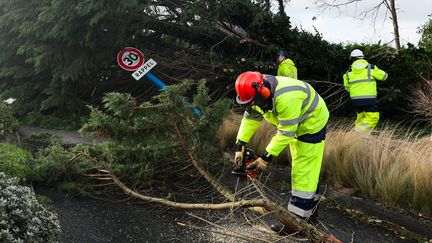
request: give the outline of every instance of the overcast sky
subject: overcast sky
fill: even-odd
[[[363,0],[355,5],[354,3],[348,7],[342,7],[338,10],[334,8],[323,11],[315,5],[315,0],[291,0],[286,2],[285,8],[287,15],[291,17],[292,24],[303,29],[314,32],[314,27],[322,34],[325,40],[337,43],[361,42],[368,43],[377,43],[380,39],[382,44],[393,40],[393,27],[390,18],[384,16],[385,10],[383,5],[374,27],[370,18],[361,20],[357,17],[362,10],[369,9],[382,0]],[[398,11],[399,31],[402,44],[411,43],[417,45],[420,36],[417,32],[419,27],[429,19],[428,15],[432,14],[432,0],[396,0],[396,6],[399,10]],[[330,2],[335,0],[327,0]]]

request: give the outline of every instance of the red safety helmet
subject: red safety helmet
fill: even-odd
[[[248,71],[239,75],[236,80],[235,84],[235,88],[237,95],[236,100],[239,105],[249,106],[253,105],[255,97],[259,94],[263,96],[264,99],[267,99],[270,95],[270,90],[263,85],[263,75],[259,72]]]

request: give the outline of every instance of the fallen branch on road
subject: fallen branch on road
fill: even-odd
[[[113,181],[106,185],[114,184],[123,190],[124,193],[140,200],[158,204],[173,208],[195,210],[209,210],[207,209],[219,210],[235,208],[248,208],[260,214],[270,212],[282,223],[299,232],[303,232],[312,242],[340,242],[334,237],[320,231],[315,227],[305,221],[298,218],[284,207],[271,201],[267,197],[261,196],[263,198],[247,200],[243,199],[236,201],[234,195],[227,188],[223,186],[205,170],[195,158],[194,154],[188,150],[185,145],[183,137],[178,128],[174,123],[174,127],[186,153],[187,153],[192,164],[213,187],[230,202],[214,204],[204,203],[181,203],[158,197],[153,197],[142,194],[126,186],[121,180],[111,173],[109,168],[105,164],[90,156],[82,152],[79,153],[66,163],[64,170],[59,175],[63,173],[80,158],[85,158],[89,161],[99,166],[97,173],[83,174],[84,176],[103,181]]]

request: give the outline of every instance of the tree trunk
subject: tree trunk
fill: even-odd
[[[387,4],[386,4],[391,14],[391,17],[393,25],[395,42],[396,51],[397,53],[399,52],[401,47],[400,42],[399,30],[397,17],[397,13],[395,5],[395,0],[386,0]]]

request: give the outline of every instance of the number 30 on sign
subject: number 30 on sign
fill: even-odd
[[[128,71],[134,71],[141,67],[143,65],[144,61],[144,55],[138,49],[131,47],[126,47],[118,53],[117,57],[117,61],[120,66],[124,69]]]

